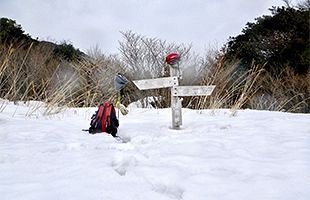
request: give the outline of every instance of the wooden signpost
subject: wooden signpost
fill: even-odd
[[[170,68],[170,77],[167,77],[152,79],[137,80],[133,81],[136,86],[141,90],[164,88],[170,87],[171,89],[171,98],[172,120],[172,128],[175,129],[179,129],[182,124],[182,100],[179,96],[206,96],[211,95],[215,87],[214,85],[210,86],[179,86],[179,79],[180,77],[178,68],[175,67],[171,65]]]

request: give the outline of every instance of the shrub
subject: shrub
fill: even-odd
[[[75,49],[73,45],[65,42],[64,42],[61,44],[56,46],[56,48],[54,50],[54,55],[57,57],[59,57],[67,61],[72,61],[79,58],[83,55],[83,53],[77,49]]]
[[[241,61],[241,65],[249,68],[253,60],[257,63],[265,66],[266,69],[276,74],[283,70],[280,67],[289,66],[296,72],[300,74],[306,74],[309,69],[310,58],[309,21],[309,9],[288,7],[276,8],[271,8],[272,16],[264,16],[257,18],[255,23],[248,23],[240,35],[231,38],[227,45],[225,58],[231,61],[236,59]]]
[[[23,41],[31,41],[31,37],[28,35],[24,34],[24,31],[21,26],[16,23],[16,21],[6,18],[0,18],[0,44],[6,44],[17,43]]]

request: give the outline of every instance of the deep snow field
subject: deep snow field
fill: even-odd
[[[310,115],[250,110],[239,110],[234,117],[230,110],[195,110],[183,109],[183,125],[181,130],[171,130],[171,109],[142,109],[131,105],[129,115],[120,116],[119,136],[123,138],[122,142],[105,133],[92,135],[80,130],[89,128],[90,117],[97,108],[71,108],[54,115],[42,115],[43,104],[36,102],[18,103],[17,105],[0,100],[0,200],[144,200],[310,200]]]

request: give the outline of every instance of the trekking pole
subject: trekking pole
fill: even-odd
[[[118,92],[117,102],[118,110],[117,116],[118,115],[117,117],[119,121],[120,124],[120,116],[119,118],[120,114],[119,115],[120,111],[120,107],[121,101],[120,92]]]

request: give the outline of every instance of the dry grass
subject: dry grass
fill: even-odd
[[[233,115],[235,115],[237,110],[245,108],[276,111],[299,112],[310,113],[310,71],[305,75],[300,75],[293,72],[289,66],[283,66],[281,73],[278,74],[265,71],[263,66],[255,65],[253,62],[251,69],[247,70],[240,70],[238,63],[228,65],[224,60],[219,59],[218,62],[213,63],[208,69],[204,80],[202,81],[202,85],[217,85],[211,96],[205,97],[192,97],[189,102],[190,107],[196,109],[210,109],[227,108],[231,109]]]
[[[81,59],[71,63],[61,60],[56,59],[53,55],[53,47],[49,48],[31,44],[29,45],[22,45],[17,48],[0,46],[0,98],[7,99],[11,101],[26,101],[35,100],[44,102],[47,104],[39,104],[46,107],[44,113],[47,115],[57,113],[63,108],[70,106],[78,107],[85,106],[95,106],[99,103],[108,99],[115,97],[115,91],[113,87],[113,83],[114,75],[120,71],[120,63],[113,57],[103,57],[96,59]],[[40,108],[36,106],[33,110],[28,112],[30,115]],[[4,109],[6,104],[2,103],[0,111]]]
[[[249,107],[256,109],[267,110],[280,111],[295,112],[299,112],[310,113],[310,72],[304,75],[300,75],[293,72],[290,67],[286,66],[280,73],[276,74],[266,73],[262,82],[262,88],[249,102]]]
[[[53,57],[53,47],[41,45],[21,45],[17,47],[9,46],[0,46],[0,98],[12,101],[29,101],[34,100],[44,102],[46,104],[39,104],[31,109],[27,115],[34,113],[44,105],[44,114],[49,115],[56,113],[67,107],[83,107],[95,106],[106,100],[113,100],[118,97],[113,84],[115,73],[124,72],[126,77],[132,80],[140,79],[149,74],[146,78],[168,76],[167,69],[163,62],[164,56],[161,52],[166,48],[174,50],[182,47],[170,45],[155,39],[151,40],[128,35],[127,42],[122,47],[123,54],[121,59],[114,56],[105,56],[97,50],[91,52],[95,55],[91,58],[80,59],[70,63]],[[211,96],[205,97],[185,97],[183,103],[184,107],[196,109],[208,109],[230,108],[234,116],[237,110],[245,108],[294,112],[310,113],[310,72],[304,76],[293,73],[288,66],[283,67],[282,73],[267,73],[262,67],[253,63],[250,70],[240,70],[238,63],[230,64],[212,54],[208,54],[203,58],[192,56],[189,48],[184,48],[183,53],[185,57],[182,61],[185,65],[191,64],[199,67],[193,74],[186,72],[186,85],[217,85]],[[147,97],[153,97],[152,104],[161,108],[170,106],[170,89],[161,89],[149,91],[140,91],[130,82],[125,90],[125,96],[122,101],[127,105],[132,102]],[[130,52],[126,51],[136,42],[140,42],[144,49],[134,49]],[[6,108],[6,101],[1,101],[0,112]],[[146,108],[150,102],[145,102]],[[135,61],[136,55],[140,58]]]
[[[219,61],[210,66],[206,72],[206,75],[201,84],[202,85],[216,85],[216,87],[211,95],[212,96],[200,97],[196,97],[192,98],[192,102],[191,107],[195,109],[203,109],[210,108],[208,109],[229,108],[236,110],[242,108],[249,98],[250,98],[257,92],[258,88],[258,83],[263,72],[264,71],[261,66],[253,64],[251,69],[242,71],[238,69],[238,65],[237,63],[229,65],[225,63],[223,59],[220,59]]]

